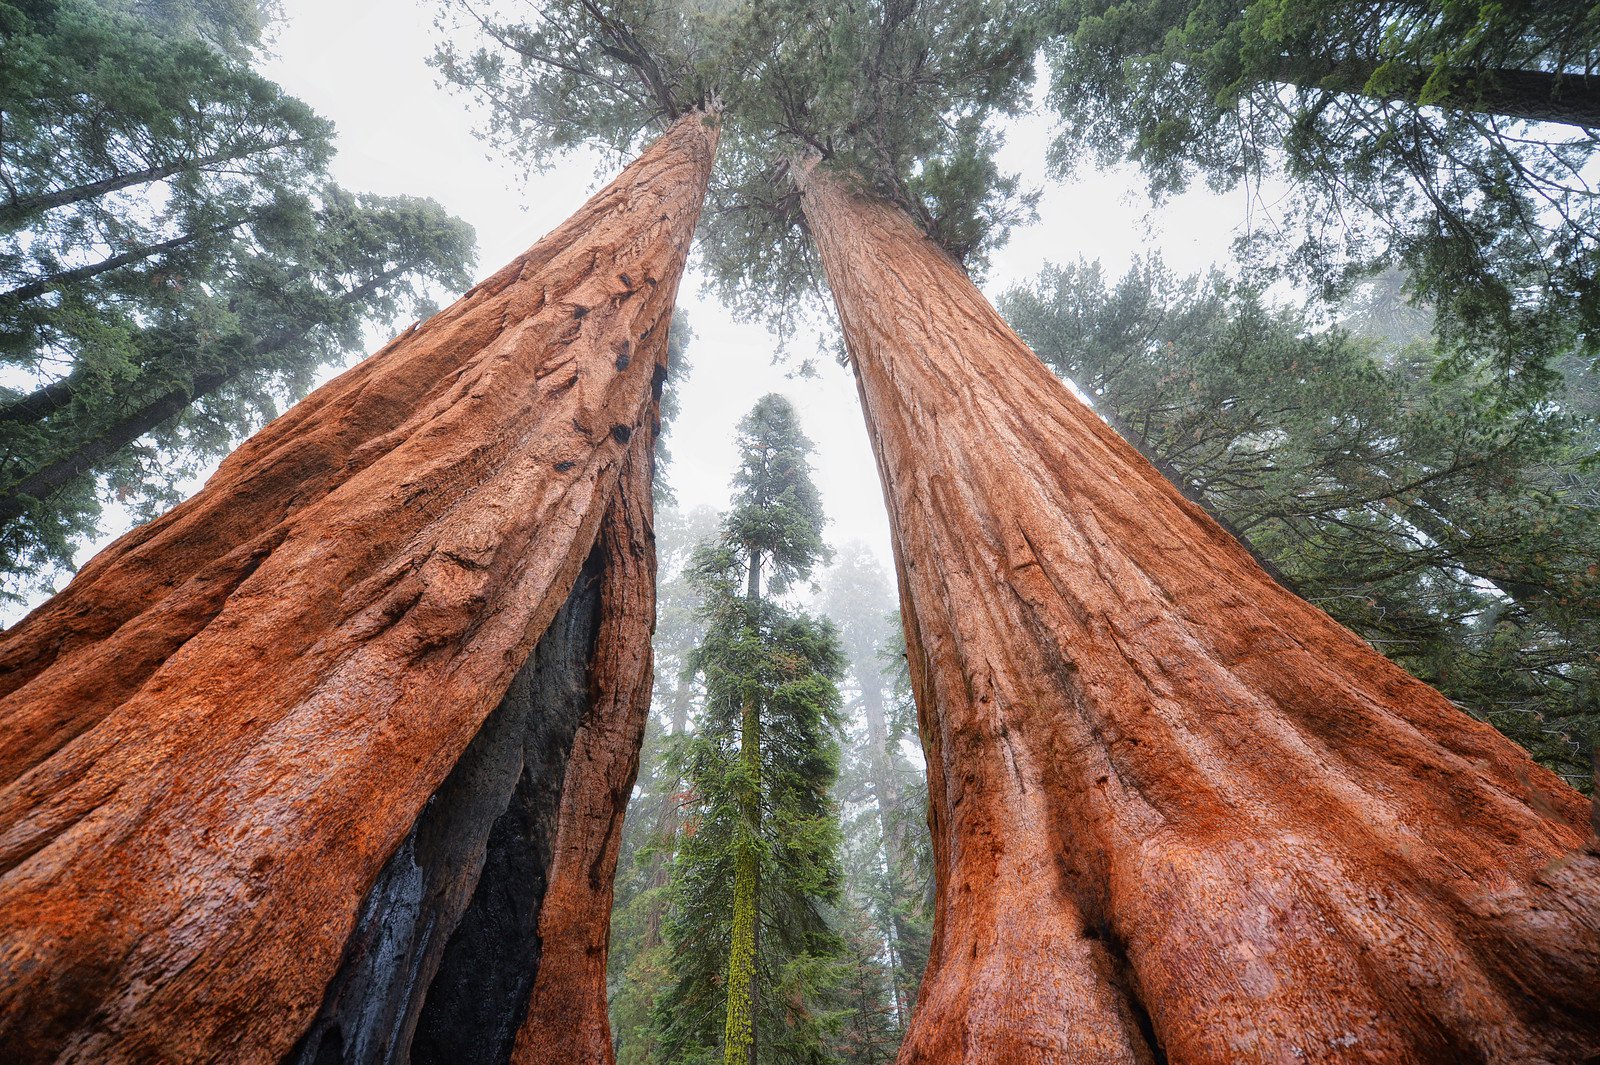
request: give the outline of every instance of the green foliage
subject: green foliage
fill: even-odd
[[[0,144],[0,357],[9,387],[0,392],[0,569],[13,587],[43,581],[97,530],[102,496],[110,494],[145,518],[176,499],[176,486],[308,389],[322,366],[363,345],[366,328],[430,308],[429,291],[463,287],[472,261],[473,233],[430,201],[353,195],[325,181],[331,126],[248,67],[243,58],[261,43],[262,9],[241,0],[93,3],[83,0],[0,3]]]
[[[807,578],[815,564],[829,554],[821,536],[824,519],[820,496],[810,476],[809,459],[813,446],[800,430],[797,414],[789,401],[773,393],[761,398],[738,425],[735,443],[741,461],[734,477],[735,494],[731,511],[724,523],[723,548],[746,566],[753,595],[758,593],[760,577],[767,574],[772,592],[783,593],[795,579]],[[726,571],[727,562],[720,555],[706,557],[707,577]]]
[[[187,35],[203,40],[220,51],[238,59],[246,59],[264,47],[272,24],[281,14],[281,0],[123,0],[123,7],[173,36]],[[104,5],[113,6],[116,0],[100,0]]]
[[[1009,320],[1053,369],[1076,384],[1111,425],[1278,568],[1292,587],[1412,672],[1511,736],[1576,786],[1587,787],[1590,751],[1600,722],[1600,510],[1600,437],[1593,379],[1573,358],[1557,364],[1571,384],[1551,398],[1509,399],[1480,371],[1464,368],[1421,338],[1397,344],[1390,318],[1374,339],[1311,329],[1302,314],[1271,308],[1257,293],[1214,277],[1178,279],[1145,262],[1113,286],[1094,265],[1049,270],[1031,287],[1008,292],[1001,305]]]
[[[675,747],[671,761],[694,797],[672,869],[666,936],[674,978],[654,1004],[656,1060],[676,1063],[711,1061],[722,1057],[723,1033],[739,1031],[747,1007],[761,1062],[826,1061],[826,1037],[839,1023],[827,1000],[840,975],[841,942],[828,923],[828,910],[839,898],[839,819],[829,793],[837,774],[838,680],[844,668],[835,628],[762,596],[757,575],[768,558],[778,585],[806,577],[820,552],[821,513],[806,463],[807,446],[787,402],[769,395],[741,425],[742,460],[735,500],[718,539],[697,550],[691,569],[699,592],[704,631],[691,665],[702,678],[704,697],[693,736]],[[754,970],[754,995],[744,995],[745,975]]]
[[[752,5],[751,25],[729,65],[747,74],[729,88],[722,180],[713,185],[702,241],[716,288],[729,304],[747,315],[769,314],[803,304],[820,276],[787,171],[792,158],[809,154],[904,207],[956,259],[980,273],[992,248],[1003,242],[1011,226],[1031,218],[1036,196],[1022,193],[1016,177],[1002,174],[993,160],[1001,139],[993,131],[994,119],[1025,108],[1040,24],[1022,0],[986,0],[958,4],[911,0],[823,3],[784,0]]]
[[[819,1057],[822,1031],[831,1021],[815,1007],[832,978],[827,962],[839,951],[836,936],[828,926],[825,907],[837,897],[838,824],[827,792],[837,772],[837,754],[831,734],[837,709],[836,677],[841,667],[831,626],[802,616],[787,616],[776,604],[726,596],[726,582],[711,597],[709,629],[698,658],[705,673],[706,701],[694,739],[683,746],[683,775],[694,793],[694,806],[673,870],[672,911],[666,929],[677,978],[655,1007],[663,1062],[688,1061],[719,1046],[726,1019],[726,968],[731,942],[735,862],[742,848],[754,846],[759,860],[760,943],[757,958],[756,1026],[762,1060],[811,1061]],[[759,836],[748,838],[740,802],[750,776],[737,757],[740,722],[745,699],[755,699],[762,721]]]
[[[1138,163],[1158,198],[1182,190],[1195,175],[1222,189],[1280,174],[1291,184],[1285,225],[1262,226],[1252,249],[1332,296],[1375,265],[1404,265],[1414,296],[1438,309],[1440,342],[1455,358],[1488,358],[1516,385],[1547,386],[1553,361],[1574,348],[1600,353],[1600,291],[1594,286],[1600,206],[1590,181],[1600,110],[1586,84],[1600,55],[1600,11],[1584,0],[1502,5],[1450,0],[1249,0],[1063,0],[1057,12],[1052,101],[1064,124],[1052,157],[1059,172],[1084,159]]]
[[[722,145],[701,234],[706,262],[720,292],[742,313],[783,318],[817,293],[818,273],[787,167],[797,155],[814,153],[905,206],[952,253],[976,269],[1013,223],[1030,215],[1033,201],[993,163],[999,141],[988,120],[1024,107],[1040,23],[1023,0],[935,3],[914,0],[862,4],[859,0],[659,3],[655,0],[559,0],[531,15],[525,5],[442,0],[441,24],[447,40],[434,59],[446,79],[476,95],[486,108],[485,138],[528,166],[548,166],[556,154],[586,144],[629,155],[664,121],[699,106],[723,107]]]

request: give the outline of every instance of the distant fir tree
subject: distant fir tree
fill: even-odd
[[[683,310],[675,310],[670,341],[669,375],[661,400],[662,434],[658,440],[656,469],[657,623],[652,642],[655,674],[653,703],[640,755],[638,774],[625,818],[616,872],[608,965],[608,1004],[619,1065],[650,1065],[657,1060],[653,1006],[671,980],[670,956],[663,937],[672,863],[676,853],[687,796],[675,751],[686,740],[690,709],[701,693],[694,653],[703,635],[699,593],[689,566],[697,545],[715,536],[721,518],[710,508],[700,507],[683,514],[672,503],[668,438],[678,410],[678,391],[689,367],[686,349],[692,336]]]
[[[788,608],[777,598],[825,557],[822,506],[807,463],[812,444],[801,433],[793,406],[769,394],[740,422],[735,498],[719,538],[698,550],[693,565],[706,630],[693,662],[703,679],[704,699],[693,737],[679,749],[684,778],[693,798],[672,872],[671,913],[665,928],[673,981],[653,1010],[662,1062],[814,1063],[828,1060],[828,1036],[838,1020],[830,1005],[841,976],[842,942],[828,920],[840,890],[838,813],[830,795],[838,770],[838,684],[844,665],[834,626]]]
[[[131,2],[0,1],[0,113],[5,151],[0,160],[0,367],[8,371],[0,395],[0,576],[24,585],[70,561],[79,541],[97,533],[101,502],[112,495],[143,519],[176,500],[172,484],[207,464],[307,390],[320,368],[364,344],[364,330],[427,311],[430,291],[464,288],[473,259],[473,233],[429,200],[354,195],[327,181],[332,126],[249,67],[267,24],[263,6],[242,0]]]
[[[1349,308],[1350,330],[1315,328],[1302,312],[1272,308],[1254,291],[1214,276],[1179,278],[1147,261],[1113,284],[1093,265],[1048,269],[1030,286],[1011,290],[1001,309],[1044,361],[1084,392],[1100,414],[1192,500],[1207,508],[1287,585],[1479,717],[1495,725],[1578,788],[1590,787],[1590,753],[1600,728],[1600,567],[1600,431],[1592,372],[1573,356],[1552,363],[1564,384],[1549,395],[1511,399],[1489,386],[1488,371],[1449,360],[1428,336],[1426,317],[1396,304],[1393,278],[1369,286]]]
[[[850,1014],[838,1044],[841,1061],[855,1065],[893,1059],[913,1007],[931,936],[931,867],[922,858],[929,848],[923,770],[908,759],[901,743],[916,736],[913,711],[908,729],[900,699],[909,700],[909,686],[900,691],[905,658],[892,587],[872,553],[859,543],[846,546],[822,580],[822,610],[839,625],[847,662],[845,754],[838,792],[846,828],[845,894],[840,921],[851,948],[852,975],[847,985]]]

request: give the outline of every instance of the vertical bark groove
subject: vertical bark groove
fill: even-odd
[[[556,804],[537,801],[539,786],[560,788],[568,753],[588,705],[589,675],[599,611],[605,557],[598,549],[591,554],[567,599],[500,703],[484,723],[369,892],[338,973],[329,984],[320,1015],[286,1061],[296,1065],[396,1065],[439,1057],[425,1048],[453,1045],[450,1031],[458,1014],[434,999],[423,1048],[412,1045],[424,1003],[438,977],[446,987],[463,984],[460,962],[440,973],[452,945],[462,955],[455,935],[472,908],[484,909],[485,881],[510,906],[530,904],[535,915],[545,888],[552,825],[527,837],[511,831],[528,811],[553,821]],[[532,974],[538,963],[538,943],[508,935],[472,960],[483,973]],[[520,855],[521,882],[503,886],[495,872]],[[508,856],[504,843],[507,836],[524,845]]]
[[[116,542],[0,641],[0,1038],[14,1061],[278,1061],[312,1020],[370,888],[561,607],[594,542],[629,450],[610,427],[641,425],[653,402],[651,360],[616,369],[614,345],[646,339],[668,318],[710,171],[716,127],[692,113],[540,244],[445,310],[330,383],[237,449],[198,496]]]
[[[653,414],[633,432],[634,447],[600,534],[607,561],[590,691],[592,709],[576,736],[560,799],[560,819],[537,929],[543,947],[527,1012],[517,1031],[510,1060],[518,1065],[550,1065],[557,1062],[609,1065],[614,1059],[607,1007],[606,976],[613,888],[623,818],[637,773],[653,683],[652,635],[656,611],[652,457],[659,426]],[[656,367],[664,369],[668,353],[665,329],[653,341]]]
[[[1019,1062],[1300,1062],[1563,1062],[1599,1052],[1600,862],[1582,799],[1491,728],[1473,720],[1281,586],[1048,372],[958,269],[895,208],[862,196],[822,170],[795,167],[804,210],[838,307],[890,513],[910,661],[928,759],[938,890],[933,951],[900,1062]]]

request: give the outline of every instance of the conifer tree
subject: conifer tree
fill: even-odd
[[[994,159],[1001,144],[992,119],[1027,107],[1035,54],[1045,26],[1032,0],[897,1],[881,4],[804,0],[738,4],[661,4],[648,0],[555,0],[534,10],[512,0],[441,0],[442,21],[452,32],[434,59],[445,78],[483,101],[485,137],[524,166],[546,168],[562,152],[587,143],[625,154],[654,123],[712,98],[725,105],[719,164],[700,238],[704,260],[718,294],[739,311],[788,325],[802,309],[819,309],[820,277],[788,174],[788,158],[798,150],[815,151],[847,168],[869,187],[901,205],[952,255],[976,271],[1015,223],[1031,216],[1034,197]]]
[[[177,500],[172,484],[215,459],[309,388],[318,369],[359,349],[365,328],[432,312],[431,289],[464,289],[473,258],[471,229],[428,200],[352,195],[327,180],[333,127],[249,66],[264,27],[263,8],[247,0],[34,0],[0,4],[0,362],[8,388],[0,389],[0,576],[14,584],[43,583],[97,527],[101,498],[111,494],[146,519]]]
[[[694,661],[704,678],[705,702],[684,755],[685,775],[695,797],[692,832],[686,832],[674,869],[674,911],[667,928],[677,980],[655,1007],[662,1048],[668,1060],[699,1060],[718,1046],[727,1065],[819,1060],[831,1020],[823,998],[835,979],[840,943],[825,912],[838,894],[838,820],[830,793],[838,768],[836,729],[843,661],[833,625],[788,608],[777,598],[825,557],[821,502],[807,465],[810,447],[787,400],[769,394],[740,423],[735,499],[718,539],[701,547],[694,564],[706,630]]]
[[[1280,178],[1289,185],[1252,246],[1270,263],[1331,294],[1376,265],[1405,265],[1410,291],[1439,309],[1438,336],[1458,358],[1496,364],[1516,390],[1552,386],[1552,363],[1576,346],[1591,355],[1600,350],[1600,306],[1592,283],[1600,253],[1600,198],[1590,164],[1600,140],[1600,19],[1586,0],[1489,5],[1440,0],[1064,0],[1051,11],[1052,105],[1063,120],[1052,159],[1061,174],[1087,162],[1138,164],[1158,199],[1201,179],[1216,189]]]

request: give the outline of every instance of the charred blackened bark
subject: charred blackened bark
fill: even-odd
[[[543,949],[526,1015],[516,1035],[513,1062],[524,1065],[564,1062],[604,1065],[614,1059],[607,1011],[606,970],[614,880],[624,815],[634,783],[651,700],[653,662],[650,642],[655,622],[655,556],[653,534],[653,471],[643,460],[626,471],[602,532],[609,573],[603,588],[591,687],[593,708],[576,736],[560,800],[560,822],[537,930]],[[653,422],[635,436],[650,456],[657,429]],[[665,346],[658,365],[665,366]]]
[[[11,1061],[279,1062],[318,1015],[368,894],[569,597],[621,481],[632,438],[654,425],[656,359],[627,356],[661,347],[710,170],[716,129],[697,113],[686,117],[564,225],[458,302],[309,397],[234,452],[198,496],[114,544],[0,642],[0,1041]]]
[[[1600,1052],[1600,866],[1583,799],[1494,730],[1473,720],[1267,576],[1241,548],[1070,393],[1017,338],[960,270],[896,208],[864,197],[823,172],[797,169],[804,209],[839,310],[889,506],[912,678],[928,762],[938,893],[933,951],[900,1062],[1548,1062],[1585,1060]]]
[[[631,439],[630,454],[594,550],[564,604],[525,665],[373,886],[317,1020],[287,1060],[294,1065],[499,1065],[509,1061],[520,1028],[539,1062],[610,1060],[604,978],[612,883],[623,812],[634,778],[650,696],[650,637],[655,615],[651,480],[654,410]]]
[[[399,1065],[414,1061],[506,1061],[540,959],[536,923],[547,880],[561,785],[572,743],[589,707],[590,669],[599,611],[603,556],[597,547],[579,575],[567,599],[498,707],[491,713],[371,889],[319,1016],[288,1061],[298,1065]]]

